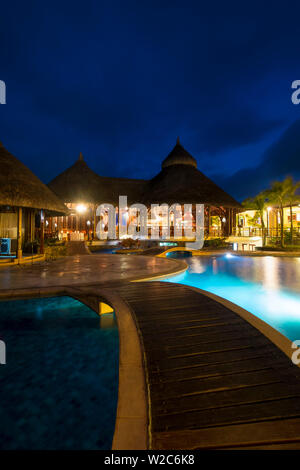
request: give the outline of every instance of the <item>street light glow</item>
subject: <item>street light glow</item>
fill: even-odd
[[[86,210],[86,206],[83,204],[78,204],[76,207],[76,211],[80,214],[84,213]]]

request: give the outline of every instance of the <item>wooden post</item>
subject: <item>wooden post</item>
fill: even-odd
[[[230,234],[230,209],[227,208],[225,211],[225,218],[226,220],[224,224],[224,234],[227,238]]]
[[[93,210],[93,220],[94,218],[93,223],[93,240],[97,239],[96,238],[96,205],[94,205]]]
[[[234,208],[232,211],[232,235],[233,233],[234,232],[236,228],[236,224],[237,210]]]
[[[40,230],[40,254],[44,254],[44,218],[43,211],[41,211],[41,215]]]
[[[18,260],[22,259],[22,209],[20,206],[18,209],[18,220],[17,239],[17,256]]]
[[[231,237],[233,230],[233,211],[235,211],[231,208],[229,209],[230,219],[230,227],[229,234]]]
[[[35,227],[35,215],[34,210],[31,210],[30,213],[30,240],[32,243],[35,237],[34,231]]]
[[[227,211],[228,221],[228,234],[230,237],[231,233],[231,226],[232,222],[231,215],[231,209],[230,207]]]

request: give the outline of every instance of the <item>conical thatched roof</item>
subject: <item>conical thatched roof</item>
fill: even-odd
[[[27,167],[19,160],[6,150],[0,142],[0,205],[48,210],[57,214],[63,214],[67,213],[67,208],[46,185],[42,183],[38,177],[33,174],[31,170]]]
[[[99,203],[99,201],[105,200],[106,194],[106,188],[103,187],[103,183],[101,177],[91,170],[84,160],[82,153],[80,153],[77,161],[70,167],[53,179],[48,185],[49,188],[66,203],[73,202]]]
[[[202,203],[208,205],[239,208],[240,204],[233,198],[197,169],[197,165],[196,161],[181,145],[178,140],[174,148],[162,164],[162,171],[150,181],[147,186],[147,190],[144,195],[143,200],[144,204],[159,203],[166,203],[170,204],[175,203]]]
[[[132,179],[105,177],[100,176],[90,169],[80,152],[79,159],[73,165],[55,178],[48,184],[49,188],[65,202],[80,202],[100,204],[103,203],[111,203],[118,206],[119,200],[119,195],[126,195],[128,198],[128,203],[139,202],[146,183],[145,181]]]
[[[197,162],[188,151],[187,152],[181,144],[180,143],[179,138],[178,136],[176,144],[172,151],[169,154],[164,160],[162,163],[162,168],[166,168],[173,165],[177,164],[181,164],[193,166],[193,167],[197,168]]]

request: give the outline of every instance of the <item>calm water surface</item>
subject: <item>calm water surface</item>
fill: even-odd
[[[292,340],[300,339],[300,258],[276,257],[249,257],[229,255],[211,257],[191,257],[184,259],[189,265],[188,271],[184,273],[165,280],[169,282],[176,282],[200,288],[218,295],[229,300],[251,312],[266,322]]]
[[[97,314],[76,300],[66,297],[61,298],[21,300],[0,303],[0,339],[6,342],[7,354],[7,365],[0,365],[0,449],[110,449],[113,435],[117,402],[118,380],[118,331],[112,315],[106,315],[99,318]]]

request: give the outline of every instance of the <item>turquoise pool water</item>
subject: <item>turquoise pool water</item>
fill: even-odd
[[[6,365],[0,365],[0,449],[110,449],[114,430],[117,403],[118,381],[118,331],[112,315],[105,315],[100,319],[98,315],[80,302],[68,297],[42,299],[18,300],[0,303],[0,337],[6,344]]]
[[[166,282],[175,282],[200,288],[218,295],[233,302],[254,314],[279,331],[291,340],[300,339],[300,258],[276,257],[249,257],[228,255],[205,257],[190,257],[184,259],[189,265],[188,271],[182,274],[167,279]]]

